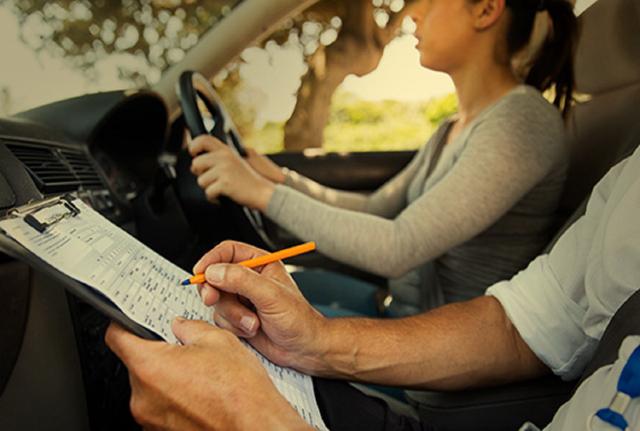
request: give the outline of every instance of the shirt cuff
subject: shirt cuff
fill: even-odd
[[[582,320],[586,312],[568,297],[557,281],[548,265],[548,255],[542,255],[532,262],[526,270],[522,271],[510,280],[497,283],[488,289],[486,294],[495,297],[501,304],[508,317],[523,339],[540,360],[548,366],[554,373],[566,380],[574,379],[580,375],[586,359],[590,357],[595,346],[582,329]]]
[[[296,171],[289,169],[285,167],[282,171],[285,177],[284,183],[283,184],[290,187],[295,189],[297,184],[299,183],[301,175],[296,172]]]

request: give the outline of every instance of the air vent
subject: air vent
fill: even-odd
[[[24,165],[42,193],[50,193],[74,191],[80,188],[93,188],[100,187],[102,183],[92,164],[83,152],[69,149],[61,149],[36,145],[11,143],[6,146]]]
[[[65,160],[66,160],[72,171],[80,182],[80,184],[87,188],[102,186],[102,182],[94,166],[90,161],[85,153],[78,151],[65,149],[61,149],[60,152]]]

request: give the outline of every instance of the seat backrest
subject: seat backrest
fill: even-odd
[[[579,100],[572,110],[568,125],[571,154],[571,165],[561,209],[567,215],[571,214],[561,232],[583,214],[590,191],[600,178],[615,164],[632,153],[640,143],[640,0],[599,0],[580,17],[582,32],[576,56],[576,84]],[[583,373],[582,380],[587,378],[600,367],[613,363],[616,359],[620,343],[629,335],[640,334],[640,290],[628,299],[616,313],[609,324],[591,361]]]
[[[617,153],[613,159],[611,164],[612,166],[616,164],[632,154],[640,144],[640,115],[638,116],[639,122],[627,132],[628,136],[626,141],[617,147]],[[585,213],[587,204],[591,193],[589,193],[573,211],[572,213],[564,217],[564,223],[544,251],[546,254],[550,251],[558,240],[570,226],[578,220]]]
[[[564,196],[561,203],[561,212],[566,216],[572,213],[587,196],[597,182],[621,156],[621,147],[627,143],[635,125],[640,123],[640,43],[640,0],[599,0],[580,16],[581,34],[575,58],[577,102],[570,115],[567,126],[571,156],[571,163]]]

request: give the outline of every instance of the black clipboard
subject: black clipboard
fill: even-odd
[[[106,316],[131,332],[143,338],[151,340],[163,340],[159,335],[129,318],[111,300],[94,288],[60,272],[9,236],[4,230],[0,228],[0,250],[10,256],[27,264],[32,268],[49,276],[62,283],[66,290],[102,313]],[[6,218],[23,216],[26,223],[42,233],[50,226],[68,217],[72,217],[80,212],[72,202],[77,197],[68,194],[35,202],[11,210]],[[41,210],[61,204],[67,211],[66,215],[58,217],[52,220],[44,221],[38,219],[37,214]]]

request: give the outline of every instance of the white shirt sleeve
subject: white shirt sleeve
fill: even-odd
[[[595,188],[588,203],[586,214],[575,223],[565,232],[549,254],[538,257],[527,268],[508,281],[500,282],[488,289],[487,293],[499,300],[508,316],[523,339],[537,356],[556,374],[568,380],[578,377],[586,363],[590,359],[599,339],[597,332],[587,330],[594,325],[605,326],[608,321],[589,322],[591,316],[589,298],[594,296],[587,292],[587,286],[604,284],[608,281],[596,279],[602,275],[601,263],[603,251],[602,238],[606,232],[608,212],[607,202],[625,165],[624,161],[611,170]],[[612,304],[611,316],[618,307]]]

